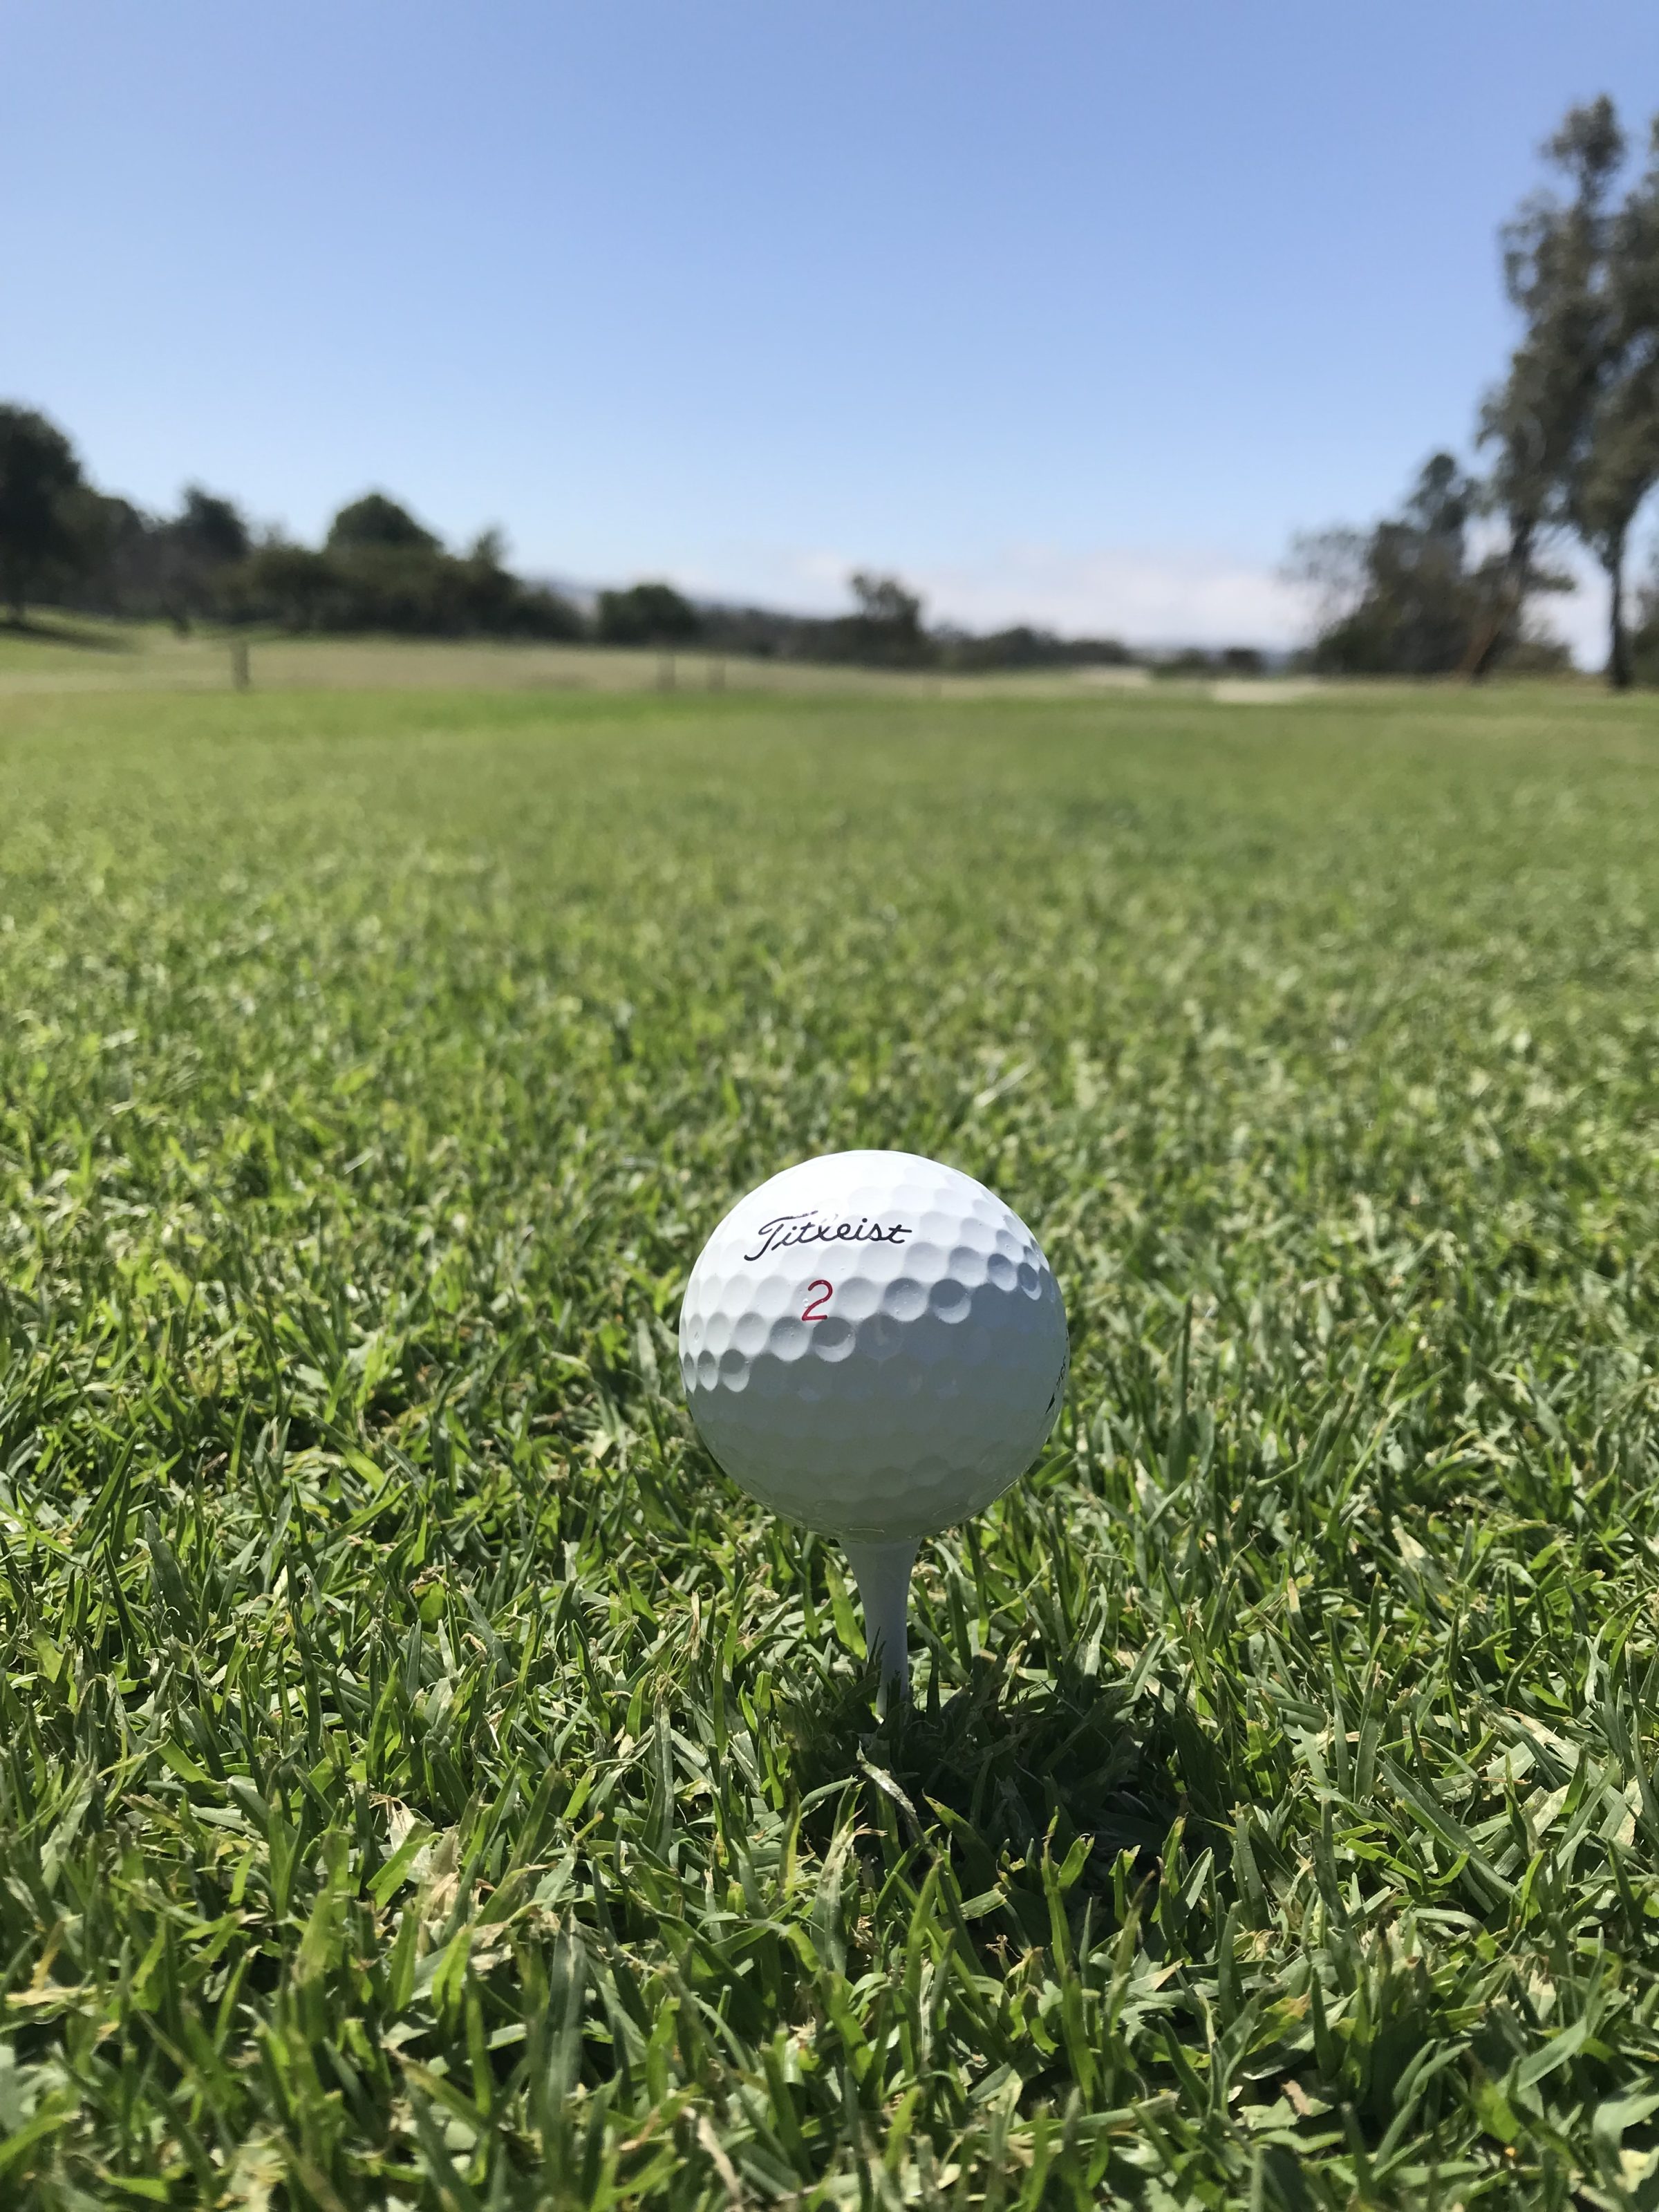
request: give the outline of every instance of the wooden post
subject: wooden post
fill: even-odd
[[[247,641],[237,637],[231,641],[231,673],[234,690],[246,692],[251,689],[250,654]]]

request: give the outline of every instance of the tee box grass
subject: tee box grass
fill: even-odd
[[[1659,2188],[1658,1383],[1659,710],[1569,689],[1334,693],[1243,709],[1172,690],[1055,699],[411,692],[19,692],[0,700],[0,2197],[16,2208],[637,2205],[1650,2206]],[[991,1184],[1033,1224],[1060,1278],[1073,1332],[1071,1396],[1040,1467],[983,1519],[924,1547],[915,1584],[915,1705],[878,1728],[840,1553],[750,1508],[696,1445],[678,1393],[674,1322],[690,1261],[732,1197],[794,1158],[860,1144],[936,1154]]]

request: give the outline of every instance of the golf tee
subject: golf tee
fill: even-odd
[[[894,1691],[902,1703],[908,1698],[907,1631],[909,1582],[917,1546],[915,1541],[857,1542],[843,1540],[863,1602],[867,1649],[872,1656],[880,1653],[880,1679],[877,1711],[884,1717]]]

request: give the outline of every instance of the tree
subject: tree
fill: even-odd
[[[481,635],[565,641],[582,635],[581,618],[568,603],[545,587],[527,585],[501,565],[505,546],[498,533],[485,532],[459,560],[434,546],[373,544],[318,551],[275,538],[258,546],[243,563],[226,571],[218,589],[218,605],[234,621],[270,620],[295,631],[389,631],[405,635]]]
[[[0,404],[0,585],[17,624],[25,619],[28,600],[53,564],[76,568],[86,557],[84,519],[74,502],[83,484],[81,466],[68,438],[42,414],[18,406]]]
[[[1631,659],[1633,681],[1644,685],[1659,686],[1659,548],[1656,548],[1656,561],[1648,576],[1637,591],[1631,642]]]
[[[404,507],[384,494],[375,490],[342,507],[332,520],[325,550],[335,553],[380,549],[435,553],[440,550],[440,539],[419,524]]]
[[[924,603],[896,578],[861,571],[854,573],[848,580],[859,610],[854,622],[866,628],[878,645],[895,658],[908,657],[926,641],[921,617]]]
[[[1570,482],[1569,507],[1577,531],[1603,567],[1608,580],[1608,681],[1619,690],[1632,682],[1631,651],[1625,620],[1625,564],[1631,529],[1639,507],[1659,477],[1659,125],[1653,125],[1650,166],[1614,217],[1607,242],[1601,380],[1582,454]]]
[[[848,580],[858,611],[836,625],[842,658],[887,665],[919,663],[932,658],[933,648],[921,622],[923,601],[896,577],[858,570]]]
[[[1504,289],[1523,319],[1523,331],[1504,382],[1483,405],[1479,439],[1498,449],[1491,485],[1492,498],[1507,519],[1508,538],[1492,612],[1472,641],[1467,672],[1477,678],[1489,671],[1521,625],[1528,593],[1538,586],[1535,560],[1541,538],[1572,520],[1571,486],[1582,470],[1596,400],[1606,375],[1609,325],[1604,275],[1608,235],[1607,196],[1626,149],[1612,100],[1604,96],[1570,111],[1560,129],[1542,149],[1544,158],[1571,180],[1571,195],[1565,203],[1547,191],[1531,198],[1502,232]]]
[[[83,486],[71,499],[76,512],[73,526],[82,547],[83,560],[64,591],[64,604],[89,611],[109,614],[150,614],[156,611],[155,574],[157,529],[150,518],[131,501]]]
[[[1300,591],[1310,604],[1315,639],[1322,639],[1351,617],[1364,599],[1369,581],[1370,533],[1352,526],[1338,525],[1320,531],[1295,532],[1282,573],[1285,580]]]
[[[966,672],[1055,667],[1124,666],[1133,660],[1128,649],[1118,640],[1064,636],[1022,623],[984,635],[951,628],[935,629],[929,640],[943,665]]]
[[[331,586],[324,603],[330,628],[382,631],[407,635],[458,635],[470,627],[462,602],[459,563],[444,553],[439,539],[398,503],[381,492],[372,492],[341,508],[331,525],[324,549]]]
[[[1625,617],[1624,573],[1631,527],[1641,503],[1659,477],[1659,416],[1651,364],[1644,364],[1638,374],[1621,374],[1599,406],[1593,442],[1572,493],[1572,512],[1580,534],[1604,569],[1608,583],[1608,681],[1613,689],[1627,689],[1632,681],[1631,651]]]
[[[224,567],[247,557],[252,539],[245,518],[232,500],[209,493],[198,484],[185,488],[181,512],[169,528],[178,542],[197,564],[204,568]]]
[[[617,645],[666,647],[690,641],[700,635],[703,624],[696,608],[678,591],[665,582],[641,582],[627,590],[600,592],[597,610],[596,633],[601,642]]]
[[[185,489],[179,514],[152,532],[153,566],[162,609],[179,631],[187,631],[191,619],[218,611],[229,572],[248,559],[252,537],[244,516],[232,501],[191,484]]]
[[[1479,501],[1479,488],[1450,453],[1440,451],[1426,460],[1399,514],[1377,523],[1368,533],[1343,528],[1301,537],[1294,542],[1287,575],[1315,596],[1318,633],[1310,657],[1315,667],[1339,673],[1426,676],[1449,673],[1469,664],[1473,645],[1492,629],[1504,582],[1492,563],[1471,564],[1468,532]],[[1533,662],[1555,650],[1511,624],[1502,632],[1501,656],[1512,660],[1524,647]],[[1531,575],[1531,588],[1559,580]]]
[[[569,603],[544,586],[527,584],[506,568],[507,542],[504,532],[493,526],[480,532],[460,562],[442,557],[440,565],[453,583],[453,605],[460,626],[470,633],[555,641],[570,641],[583,635],[582,618]]]
[[[257,548],[228,581],[228,610],[233,620],[270,620],[292,631],[303,632],[330,626],[326,617],[338,591],[336,573],[326,554],[274,537]]]

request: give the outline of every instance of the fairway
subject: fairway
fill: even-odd
[[[528,2205],[1431,2206],[1651,2207],[1659,2187],[1659,702],[1543,686],[1327,691],[1243,708],[1168,687],[1065,697],[297,690],[0,696],[0,2203],[483,2212]],[[690,1263],[735,1196],[803,1155],[857,1145],[933,1154],[990,1184],[1042,1238],[1071,1322],[1071,1395],[1039,1468],[980,1521],[921,1549],[914,1595],[915,1710],[878,1729],[841,1553],[751,1507],[696,1444],[681,1399],[674,1330]]]

